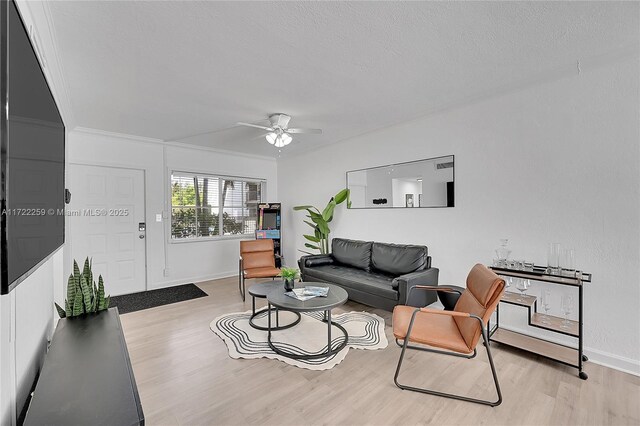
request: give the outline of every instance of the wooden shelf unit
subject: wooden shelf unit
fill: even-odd
[[[534,306],[536,302],[537,298],[535,296],[525,295],[521,295],[513,292],[505,291],[505,292],[501,300],[501,302],[507,303],[511,304],[530,308]]]
[[[565,325],[565,320],[562,318],[535,312],[531,316],[530,325],[536,327],[569,335],[573,337],[579,337],[579,323],[576,321],[568,320],[568,325]]]
[[[525,350],[532,353],[546,357],[570,366],[575,366],[578,362],[578,349],[568,347],[513,331],[502,328],[498,328],[492,335],[491,340],[503,344]]]
[[[578,321],[566,321],[562,318],[537,312],[537,296],[522,295],[506,290],[500,302],[526,308],[528,315],[528,325],[534,327],[573,337],[578,339],[577,348],[565,346],[532,336],[508,330],[500,327],[500,312],[499,305],[496,311],[496,323],[490,332],[490,340],[510,346],[519,348],[549,358],[578,369],[580,378],[585,380],[589,377],[583,370],[583,363],[588,359],[583,353],[583,284],[591,281],[591,274],[582,272],[579,276],[565,275],[557,275],[549,274],[543,267],[536,267],[531,271],[506,269],[506,268],[491,267],[498,275],[544,282],[559,285],[575,287],[578,291]]]

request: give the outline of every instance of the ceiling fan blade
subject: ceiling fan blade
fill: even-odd
[[[273,131],[274,129],[270,127],[263,126],[250,123],[241,122],[237,122],[236,125],[252,127],[268,131]]]
[[[287,133],[296,134],[300,134],[304,133],[309,134],[322,134],[322,130],[320,129],[311,129],[293,128],[289,128],[285,130]]]

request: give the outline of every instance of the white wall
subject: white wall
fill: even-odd
[[[308,153],[279,160],[279,194],[284,205],[312,204],[324,206],[330,197],[345,186],[345,171],[404,161],[455,154],[456,208],[412,209],[337,209],[332,228],[334,236],[390,242],[428,244],[434,267],[440,268],[440,283],[462,284],[469,269],[476,262],[490,263],[501,238],[509,238],[514,257],[528,259],[545,265],[547,244],[556,241],[576,249],[576,261],[580,268],[593,273],[594,281],[585,286],[585,346],[591,359],[640,374],[640,239],[640,200],[639,69],[637,53],[632,57],[608,58],[607,62],[583,61],[579,71],[520,89],[361,136]],[[302,223],[302,213],[284,209],[283,216],[287,262],[292,265],[304,241],[301,236],[308,226]],[[322,167],[308,167],[322,157]]]
[[[213,241],[170,242],[170,215],[169,174],[173,170],[258,178],[266,180],[265,201],[277,201],[277,162],[273,159],[247,155],[233,154],[196,147],[178,146],[153,140],[87,130],[71,131],[68,140],[69,152],[68,159],[70,163],[141,169],[145,171],[146,193],[147,288],[151,289],[229,276],[237,274],[237,261],[239,250],[239,239],[234,237]],[[156,222],[156,214],[163,214],[163,222]],[[65,265],[71,265],[71,259],[67,259]]]
[[[0,425],[10,425],[20,413],[42,364],[48,343],[53,335],[55,320],[54,297],[55,287],[62,284],[62,275],[55,272],[62,270],[63,250],[59,249],[54,255],[35,270],[10,293],[0,297]]]

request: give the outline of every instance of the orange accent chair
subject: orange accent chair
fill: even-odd
[[[476,264],[468,275],[465,289],[458,300],[453,311],[449,311],[400,305],[396,306],[393,312],[393,329],[396,342],[402,349],[393,381],[399,388],[424,393],[493,406],[497,406],[503,401],[491,352],[487,327],[489,319],[495,310],[505,290],[505,281],[484,265]],[[400,384],[398,378],[406,350],[413,349],[461,357],[470,359],[476,356],[476,347],[482,334],[498,397],[497,401],[483,400]],[[435,287],[418,285],[410,290],[461,292],[451,288],[440,286]],[[433,349],[421,346],[412,346],[409,342],[441,349]]]
[[[280,275],[281,271],[275,265],[274,242],[270,239],[240,241],[239,276],[239,288],[243,302],[244,301],[246,292],[245,285],[245,279],[260,278],[274,278]]]

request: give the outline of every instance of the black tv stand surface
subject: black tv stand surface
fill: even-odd
[[[111,308],[106,311],[81,317],[60,320],[57,327],[25,419],[25,425],[144,425],[144,417],[121,325],[117,308]]]

